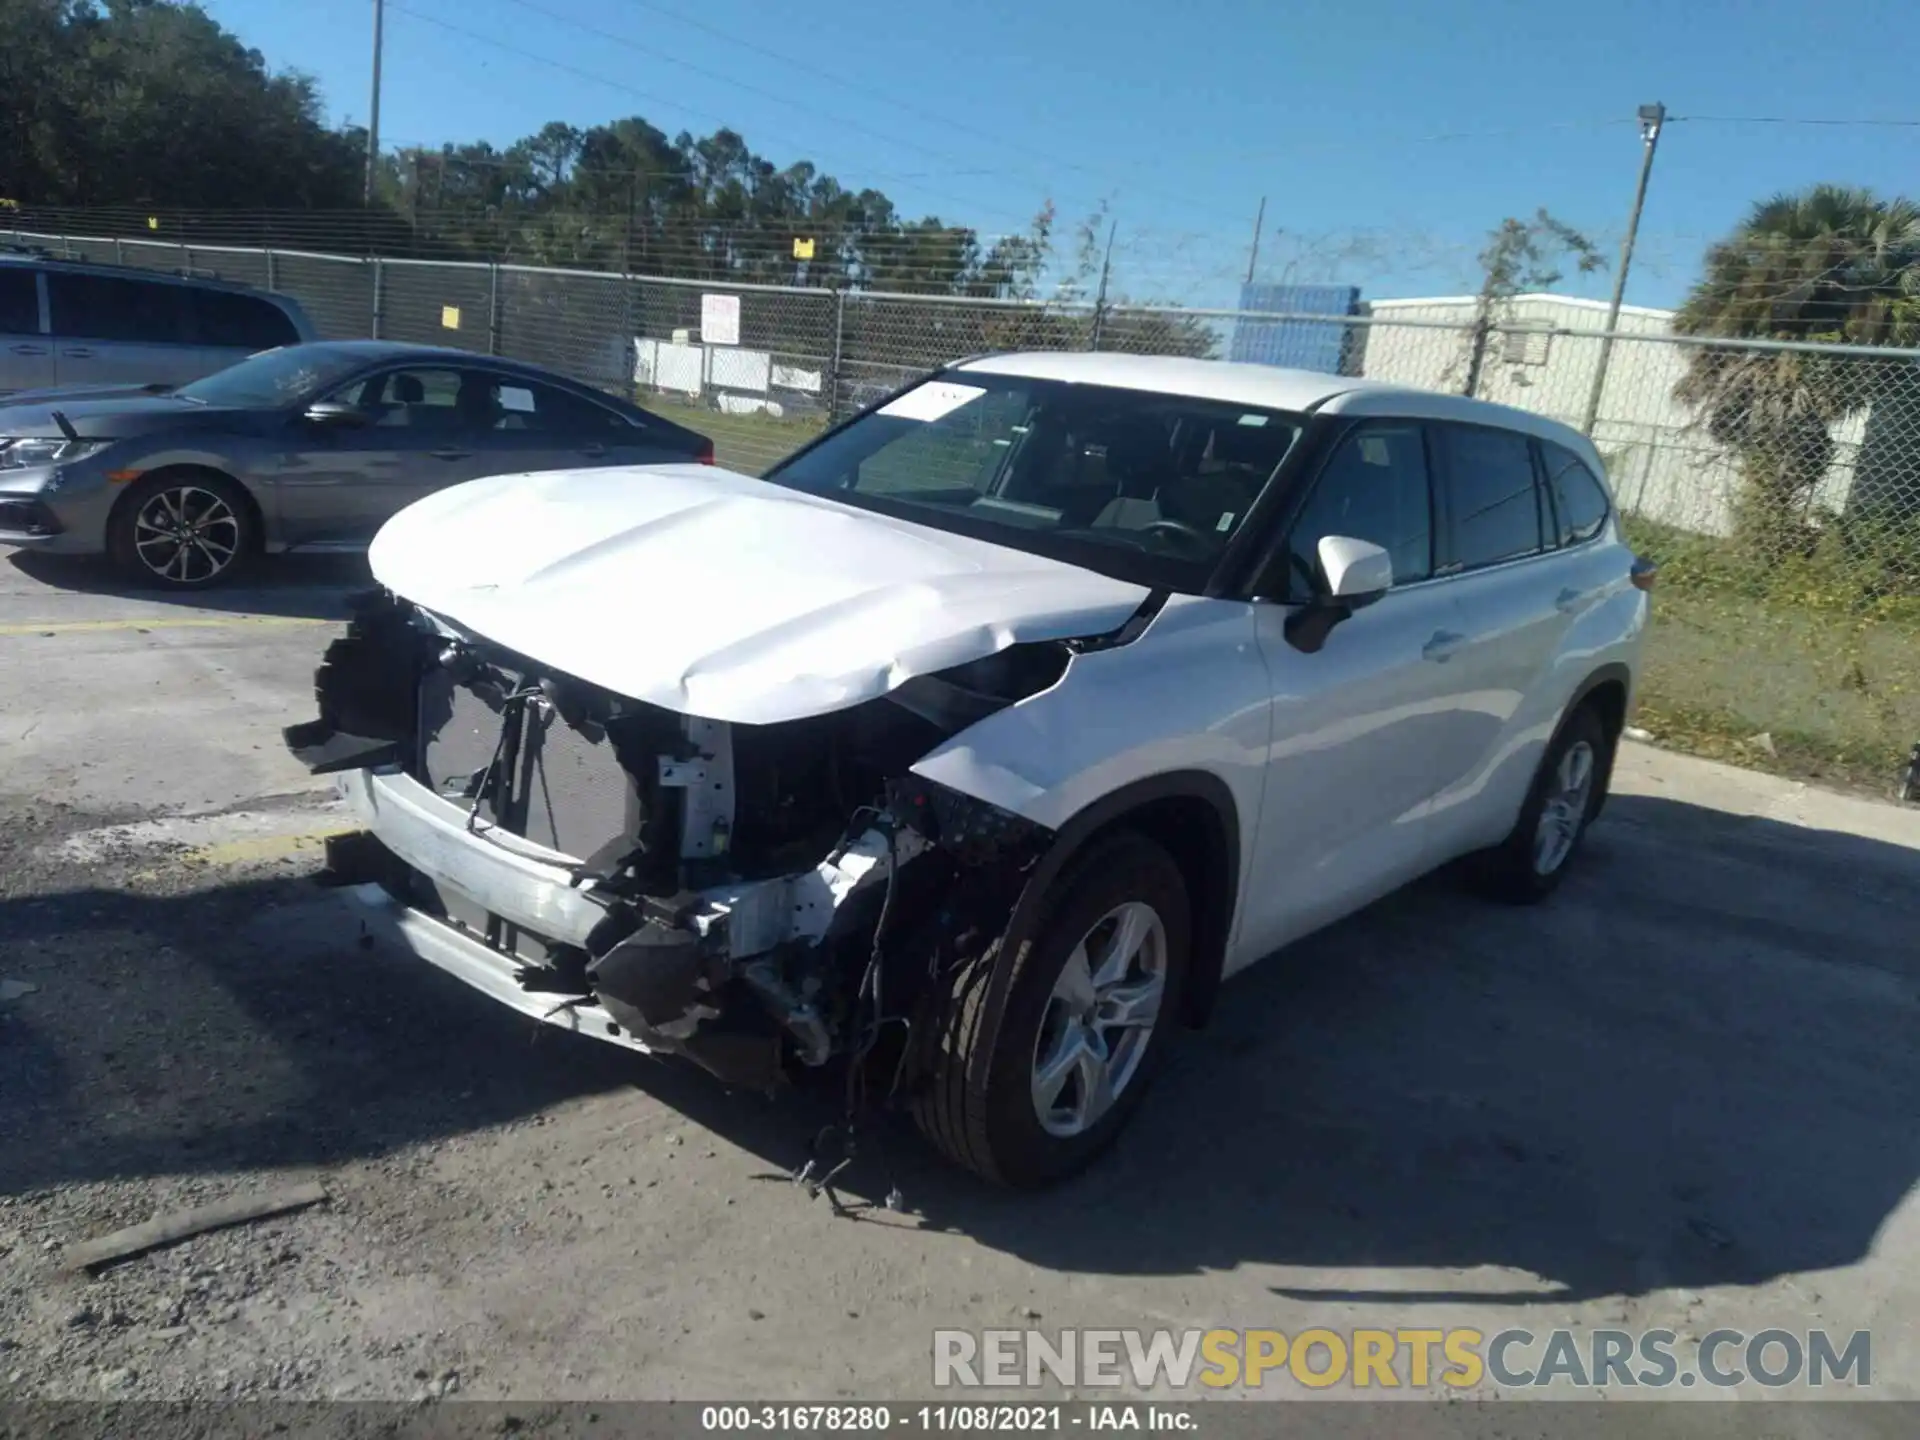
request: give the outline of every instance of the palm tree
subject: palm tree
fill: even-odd
[[[1675,331],[1690,335],[1899,347],[1920,346],[1920,205],[1902,198],[1882,199],[1865,189],[1824,185],[1759,202],[1733,235],[1709,248],[1703,275],[1675,317]],[[1695,408],[1712,436],[1739,456],[1745,488],[1736,511],[1736,534],[1774,556],[1809,543],[1806,505],[1833,457],[1832,425],[1894,392],[1910,405],[1920,394],[1913,362],[1792,351],[1689,346],[1686,372],[1675,388],[1675,397]]]

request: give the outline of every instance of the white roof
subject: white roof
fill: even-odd
[[[1472,308],[1480,303],[1479,297],[1472,295],[1443,296],[1379,299],[1364,302],[1368,313],[1428,307]],[[1537,302],[1562,307],[1571,311],[1586,311],[1604,315],[1610,308],[1610,301],[1548,292],[1527,292],[1508,297],[1503,303]],[[1672,309],[1622,304],[1621,315],[1672,319],[1675,313]]]
[[[1033,352],[996,355],[967,362],[958,368],[1004,375],[1154,391],[1297,412],[1318,405],[1335,395],[1358,388],[1394,388],[1355,378],[1256,364],[1158,356],[1080,352]]]
[[[1294,412],[1326,406],[1329,412],[1357,416],[1418,418],[1501,425],[1589,453],[1589,442],[1577,430],[1552,419],[1501,404],[1368,379],[1256,364],[1173,357],[1081,352],[1025,352],[983,357],[956,366],[958,370],[1158,392]]]

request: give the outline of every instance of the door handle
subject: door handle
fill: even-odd
[[[51,353],[47,347],[28,344],[18,344],[11,347],[12,353],[25,356],[43,356]]]
[[[606,452],[605,446],[596,442],[580,447],[580,453],[590,458],[599,458],[604,456]]]
[[[1447,662],[1467,637],[1456,632],[1442,630],[1434,633],[1422,648],[1421,655],[1424,660],[1442,663]]]
[[[450,461],[468,458],[471,452],[464,450],[452,448],[444,448],[430,452],[433,458]]]
[[[1574,610],[1585,597],[1586,592],[1569,588],[1563,588],[1556,597],[1555,602],[1556,609],[1563,613],[1568,613]]]
[[[89,348],[73,348],[62,352],[66,358],[94,358],[95,352]]]

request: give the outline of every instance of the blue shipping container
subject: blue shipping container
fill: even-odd
[[[1360,326],[1308,319],[1262,320],[1244,316],[1235,321],[1229,352],[1231,360],[1338,374],[1355,373],[1361,349]],[[1242,286],[1239,309],[1244,312],[1262,312],[1303,316],[1352,316],[1360,313],[1360,289],[1354,286],[1253,283]]]

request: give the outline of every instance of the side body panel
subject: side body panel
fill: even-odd
[[[1237,810],[1240,893],[1244,894],[1264,796],[1271,721],[1271,678],[1256,632],[1252,603],[1176,596],[1132,644],[1076,656],[1057,685],[981,721],[920,759],[913,771],[1056,830],[1102,798],[1126,786],[1175,772],[1201,771],[1224,783]],[[1239,944],[1236,933],[1228,934],[1228,965],[1231,969]]]
[[[1619,539],[1616,523],[1610,520],[1607,533],[1591,544],[1449,581],[1459,593],[1469,641],[1458,660],[1482,701],[1472,763],[1434,799],[1431,828],[1436,864],[1500,841],[1512,827],[1545,748],[1567,709],[1592,676],[1615,666],[1637,676],[1649,614],[1649,597],[1629,583],[1633,555]]]
[[[1429,804],[1450,776],[1468,764],[1478,702],[1450,654],[1463,628],[1448,584],[1439,581],[1392,592],[1338,624],[1316,653],[1301,653],[1283,632],[1293,607],[1262,605],[1257,627],[1275,678],[1267,793],[1242,904],[1241,953],[1228,962],[1246,964],[1406,884],[1433,864],[1428,824]]]

